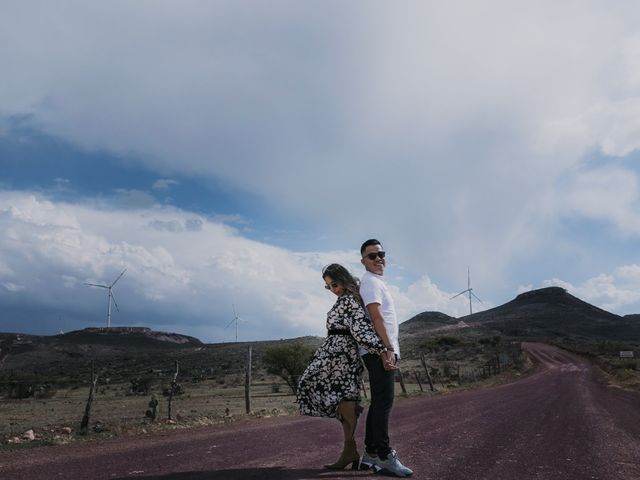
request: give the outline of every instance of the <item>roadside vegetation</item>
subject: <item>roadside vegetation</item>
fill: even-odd
[[[245,362],[248,343],[232,343],[103,358],[95,361],[97,380],[87,436],[79,435],[79,426],[87,403],[91,378],[90,361],[86,358],[71,357],[70,361],[43,363],[24,370],[4,369],[0,371],[0,403],[5,421],[0,424],[1,448],[24,448],[28,445],[58,444],[83,439],[97,439],[120,435],[137,435],[159,430],[205,426],[272,416],[297,414],[294,391],[296,380],[323,339],[316,337],[305,337],[301,339],[251,343],[254,356],[251,387],[252,409],[250,414],[245,413]],[[453,336],[438,336],[413,344],[409,341],[403,355],[396,393],[399,398],[420,395],[435,395],[492,381],[505,381],[522,371],[523,363],[519,345],[504,341],[499,337],[458,338]],[[172,402],[173,418],[167,418],[168,403],[175,360],[180,366]],[[368,380],[365,375],[363,402],[368,403]],[[434,385],[431,390],[428,376]]]
[[[556,346],[590,359],[593,364],[600,368],[606,376],[607,381],[612,385],[627,389],[640,391],[640,359],[636,357],[640,352],[640,342],[632,342],[605,340],[566,338],[559,341],[553,342]],[[621,352],[634,352],[634,358],[621,358]]]

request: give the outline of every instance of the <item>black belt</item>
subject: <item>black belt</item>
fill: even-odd
[[[341,329],[329,329],[328,331],[328,335],[342,335],[351,336],[351,332],[349,330]]]

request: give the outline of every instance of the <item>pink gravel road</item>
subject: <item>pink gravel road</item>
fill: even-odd
[[[463,480],[514,480],[537,479],[560,480],[640,480],[640,395],[604,386],[588,362],[551,346],[529,343],[523,346],[538,367],[533,373],[511,384],[435,397],[414,398],[397,402],[392,417],[392,441],[403,462],[415,470],[414,479]],[[109,441],[0,453],[0,479],[114,479],[137,478],[161,480],[314,479],[374,478],[382,475],[363,471],[332,472],[322,469],[323,463],[335,460],[340,450],[340,428],[336,420],[296,417],[281,417],[252,422],[243,422],[222,427],[206,428],[133,438],[120,438]],[[361,445],[363,433],[362,421],[358,431]]]

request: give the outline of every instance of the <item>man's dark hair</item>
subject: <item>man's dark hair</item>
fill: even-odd
[[[367,247],[374,245],[381,245],[380,241],[379,241],[376,239],[368,239],[370,240],[366,240],[362,245],[360,251],[362,256]]]

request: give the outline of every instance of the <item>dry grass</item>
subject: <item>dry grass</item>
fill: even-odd
[[[161,429],[185,428],[201,425],[211,425],[268,416],[297,414],[298,410],[290,390],[279,378],[269,375],[261,368],[254,371],[252,390],[252,414],[245,414],[244,375],[235,371],[201,380],[192,374],[186,375],[187,368],[181,368],[184,394],[174,397],[173,414],[176,423],[167,424],[167,398],[162,396],[162,387],[167,385],[167,379],[154,381],[151,391],[144,396],[128,395],[131,384],[122,380],[144,375],[144,371],[136,372],[112,368],[120,374],[103,376],[119,379],[119,383],[100,384],[92,408],[90,428],[98,422],[105,430],[97,433],[92,429],[87,437],[79,437],[76,433],[83,415],[89,392],[89,385],[60,387],[63,383],[57,383],[57,390],[51,398],[31,398],[16,400],[0,397],[0,407],[4,421],[0,423],[0,440],[6,448],[16,448],[5,444],[7,438],[20,435],[27,430],[33,429],[42,443],[62,443],[80,438],[101,438],[118,435],[136,435]],[[451,346],[439,347],[425,352],[436,390],[431,393],[422,365],[415,355],[411,359],[409,352],[402,362],[406,395],[397,384],[396,393],[397,397],[440,394],[459,389],[482,387],[489,383],[508,381],[507,376],[501,375],[484,378],[480,367],[496,355],[495,347],[469,340]],[[155,423],[144,416],[153,393],[159,401],[159,413]],[[74,432],[70,435],[61,433],[61,427],[70,427]],[[368,403],[368,385],[365,373],[366,392],[363,396],[363,403]],[[422,388],[417,383],[416,372],[419,376]],[[240,357],[233,365],[242,364]]]
[[[45,399],[0,400],[3,416],[7,421],[0,424],[0,439],[5,440],[33,428],[39,441],[32,445],[65,443],[86,438],[101,438],[122,435],[137,435],[159,430],[219,424],[262,417],[298,414],[295,397],[285,385],[269,381],[252,384],[252,412],[249,416],[245,412],[244,385],[222,385],[213,381],[206,381],[186,387],[186,393],[174,398],[172,410],[175,423],[167,423],[167,399],[158,392],[154,392],[160,401],[158,419],[154,422],[144,416],[152,394],[141,396],[125,395],[129,385],[112,385],[100,388],[93,405],[90,425],[94,426],[98,422],[105,428],[100,434],[93,431],[86,437],[81,437],[77,434],[88,396],[88,388],[60,390],[51,398]],[[405,378],[406,395],[398,383],[396,389],[397,398],[441,394],[459,388],[458,384],[436,384],[436,392],[430,392],[427,384],[422,384],[423,392],[416,382]],[[71,427],[74,432],[70,435],[61,434],[61,427]],[[369,389],[367,383],[366,394],[362,399],[364,404],[368,404]],[[493,376],[492,382],[505,381]],[[6,444],[2,448],[17,448]],[[275,384],[280,392],[273,392]],[[477,382],[476,386],[481,387],[483,382]],[[469,388],[471,383],[463,387]]]
[[[88,394],[88,386],[85,390],[81,388],[60,390],[50,399],[0,399],[3,416],[7,421],[0,423],[0,437],[8,437],[22,434],[26,430],[31,429],[42,434],[51,433],[65,426],[77,429],[83,416]],[[187,385],[185,394],[173,397],[173,417],[186,424],[196,422],[220,423],[245,414],[244,386],[220,386],[217,382],[207,381],[192,385]],[[91,425],[99,421],[106,429],[114,434],[125,433],[129,427],[135,430],[141,427],[147,427],[151,422],[145,415],[151,395],[155,394],[159,401],[158,420],[167,419],[168,401],[159,391],[153,391],[144,396],[127,395],[128,384],[100,387],[94,401],[91,414]],[[288,394],[284,386],[280,386],[280,393],[272,393],[273,382],[252,385],[252,410],[258,415],[274,415],[290,413],[296,410],[293,395]]]

